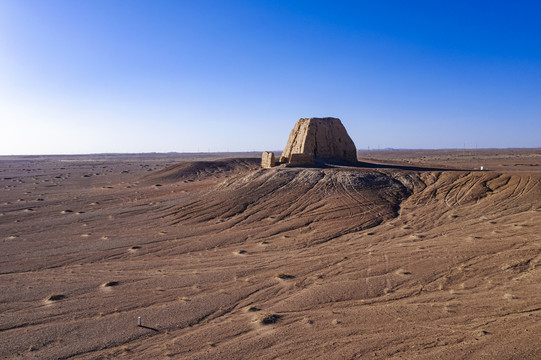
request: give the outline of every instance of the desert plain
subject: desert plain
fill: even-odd
[[[463,150],[360,151],[358,166],[260,168],[260,153],[234,154],[163,154],[0,157],[0,358],[60,359],[145,358],[221,359],[541,359],[541,149]]]

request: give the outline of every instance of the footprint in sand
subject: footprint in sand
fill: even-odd
[[[50,303],[62,300],[66,298],[67,297],[63,294],[51,294],[51,295],[44,299],[44,300],[46,303]]]
[[[263,324],[264,325],[269,325],[277,323],[282,316],[277,314],[263,314],[259,319],[259,323]]]
[[[280,273],[276,275],[275,276],[275,277],[282,280],[286,280],[295,278],[295,276],[288,274]]]
[[[107,282],[101,285],[101,287],[105,288],[109,288],[114,287],[119,285],[119,282],[117,281],[111,281]]]
[[[400,275],[411,275],[411,272],[403,269],[399,269],[395,271],[395,274]]]

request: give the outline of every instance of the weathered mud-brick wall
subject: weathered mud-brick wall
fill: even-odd
[[[262,155],[261,166],[263,168],[270,168],[275,166],[275,156],[273,152],[269,152],[265,151]]]
[[[314,164],[314,156],[311,154],[302,154],[294,153],[290,156],[288,165],[293,166],[309,166]]]

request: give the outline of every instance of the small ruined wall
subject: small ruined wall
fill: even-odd
[[[274,167],[276,162],[275,160],[275,156],[273,152],[268,152],[266,151],[262,153],[261,166],[263,168],[269,168]]]

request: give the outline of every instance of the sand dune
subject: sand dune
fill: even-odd
[[[505,153],[492,154],[494,163],[506,163],[504,171],[475,171],[476,160],[442,161],[443,153],[424,153],[424,162],[404,161],[402,152],[394,152],[361,167],[258,169],[259,159],[245,159],[181,161],[182,157],[108,158],[91,161],[85,158],[8,159],[0,162],[0,233],[3,239],[0,260],[0,358],[183,358],[187,359],[302,358],[536,359],[541,357],[541,282],[541,174],[534,150],[526,161],[535,165],[514,167]],[[407,166],[377,166],[397,162]]]
[[[234,173],[246,170],[257,169],[260,167],[260,160],[257,158],[234,158],[232,159],[225,159],[183,162],[165,168],[145,178],[147,182],[153,182],[168,183],[180,181],[190,181],[199,180],[211,177],[225,177]]]

